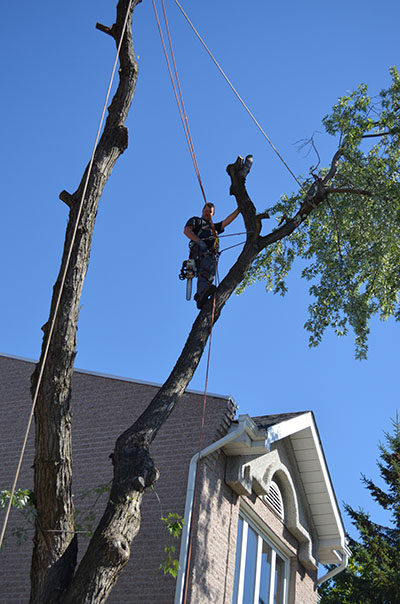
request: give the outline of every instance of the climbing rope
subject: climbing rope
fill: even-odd
[[[162,0],[162,6],[165,25],[167,33],[170,52],[174,70],[174,74],[173,74],[170,63],[162,29],[157,10],[155,0],[152,0],[153,6],[162,45],[173,89],[185,135],[195,171],[204,200],[205,204],[207,201],[201,177],[193,142],[191,135],[188,118],[186,113],[185,106],[174,54],[172,42],[165,6],[164,0]]]
[[[178,7],[193,31],[220,72],[238,99],[269,144],[278,157],[301,188],[303,188],[303,186],[297,178],[275,146],[246,104],[233,85],[217,61],[196,29],[186,13],[179,2],[175,0],[175,2]]]
[[[48,355],[50,344],[53,334],[61,298],[64,288],[66,277],[70,262],[78,228],[78,224],[82,213],[83,205],[94,161],[94,157],[106,111],[120,51],[127,24],[127,23],[133,0],[130,0],[128,6],[117,50],[108,88],[92,153],[88,169],[81,199],[66,260],[59,291],[54,310],[53,316],[50,322],[50,326],[34,394],[29,418],[26,431],[12,488],[0,537],[0,549],[2,545],[15,492],[20,472],[34,413]]]
[[[218,237],[220,238],[225,237],[229,237],[241,235],[246,235],[246,234],[251,232],[252,231],[246,232],[247,231],[243,232],[234,233],[224,234],[219,234]]]
[[[246,241],[242,241],[242,242],[229,246],[220,250],[219,254],[221,254],[226,251],[233,248],[243,245],[245,242]]]
[[[196,506],[199,475],[200,456],[202,448],[206,409],[208,382],[211,352],[211,348],[213,328],[215,314],[216,298],[216,294],[214,291],[211,318],[211,323],[209,339],[208,351],[206,368],[205,383],[203,399],[203,404],[201,424],[199,444],[196,468],[196,476],[194,488],[193,503],[191,511],[190,530],[189,535],[188,550],[185,574],[184,583],[184,591],[183,604],[186,604],[188,591],[190,566],[191,562],[193,535],[193,517]],[[219,255],[217,253],[216,258],[216,262],[215,273],[217,278],[218,272],[218,259]],[[216,278],[216,284],[218,285],[219,279]]]

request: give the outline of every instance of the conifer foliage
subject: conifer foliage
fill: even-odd
[[[348,505],[344,506],[359,534],[359,541],[350,539],[350,548],[353,554],[348,568],[320,588],[321,604],[399,604],[400,600],[400,425],[398,417],[393,422],[393,434],[385,433],[386,444],[379,444],[380,457],[377,463],[382,478],[386,486],[381,488],[363,475],[362,481],[374,500],[390,514],[389,526],[383,526],[371,520],[370,514],[360,509],[356,511]]]

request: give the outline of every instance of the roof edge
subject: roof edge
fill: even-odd
[[[74,367],[74,373],[85,374],[103,378],[139,384],[142,385],[146,385],[159,388],[163,385],[159,383],[122,376],[77,368]],[[38,360],[0,352],[0,357],[2,357],[29,363],[36,364]],[[207,395],[216,398],[232,401],[237,410],[239,407],[234,397],[230,394],[225,395],[208,392]],[[204,391],[192,389],[187,389],[184,393],[203,395]]]

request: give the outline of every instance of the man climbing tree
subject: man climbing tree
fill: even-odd
[[[215,291],[214,281],[216,269],[216,259],[218,252],[218,235],[224,232],[225,227],[229,225],[239,214],[238,208],[222,221],[213,224],[212,218],[215,211],[215,207],[213,203],[207,202],[203,208],[201,217],[193,217],[188,220],[184,229],[184,233],[190,240],[190,257],[195,259],[196,270],[198,278],[197,285],[197,291],[194,297],[196,301],[198,309],[201,309],[205,303]]]
[[[218,248],[218,234],[221,234],[227,226],[235,220],[239,214],[239,209],[235,210],[222,221],[214,224],[212,218],[215,212],[215,207],[213,203],[207,201],[203,208],[201,217],[193,217],[188,220],[184,229],[184,233],[190,240],[190,258],[194,258],[195,262],[198,279],[197,284],[197,291],[194,297],[196,301],[198,309],[202,309],[207,300],[211,298],[216,289],[213,283],[215,277]],[[244,183],[253,163],[253,155],[248,155],[240,168],[237,172],[237,178],[242,179]]]
[[[73,195],[64,191],[59,195],[69,208],[69,219],[59,277],[55,284],[49,319],[43,328],[44,334],[41,356],[31,382],[35,404],[35,438],[34,493],[36,509],[36,529],[32,562],[30,604],[99,604],[105,601],[130,556],[130,545],[140,529],[140,510],[144,491],[156,482],[158,475],[150,451],[152,441],[183,395],[199,363],[212,327],[212,321],[217,321],[227,300],[240,284],[246,285],[262,277],[277,291],[285,291],[284,279],[297,255],[309,263],[303,272],[305,278],[320,280],[311,288],[316,300],[308,324],[313,344],[318,343],[325,328],[330,325],[342,336],[350,326],[355,330],[358,355],[365,355],[369,318],[375,313],[399,316],[400,266],[400,199],[399,180],[400,166],[398,114],[400,103],[400,85],[397,70],[392,70],[392,85],[381,94],[380,101],[370,99],[365,86],[341,99],[325,122],[328,133],[338,137],[338,148],[330,164],[301,182],[300,190],[295,195],[284,196],[269,210],[258,213],[245,188],[244,175],[246,167],[241,156],[226,168],[231,182],[230,193],[236,197],[237,212],[242,214],[247,235],[242,251],[215,292],[215,312],[211,320],[211,302],[207,299],[198,315],[174,368],[145,411],[117,439],[112,456],[114,476],[108,503],[84,555],[78,565],[72,493],[71,384],[76,347],[76,333],[82,287],[88,265],[92,235],[100,197],[117,158],[127,148],[128,140],[125,122],[136,84],[137,66],[132,45],[131,25],[133,9],[142,0],[119,0],[115,25],[97,27],[116,41],[120,61],[119,84],[110,107],[103,133],[79,185]],[[278,226],[261,236],[263,220],[274,215]],[[363,140],[367,135],[377,141],[372,149],[363,149]]]

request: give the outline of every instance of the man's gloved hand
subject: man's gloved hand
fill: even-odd
[[[199,253],[206,253],[208,249],[208,248],[206,244],[203,240],[200,239],[197,243]]]

